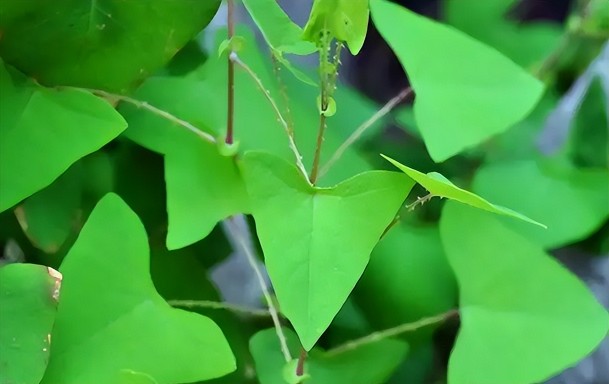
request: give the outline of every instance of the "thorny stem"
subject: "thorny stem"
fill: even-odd
[[[288,135],[289,145],[296,159],[296,164],[298,168],[303,174],[306,179],[307,177],[307,171],[302,161],[302,157],[298,150],[295,142],[293,133],[278,107],[268,91],[264,86],[261,80],[249,66],[242,61],[236,53],[232,52],[229,56],[230,60],[232,61],[248,73],[248,75],[252,78],[271,105],[280,123]]]
[[[430,325],[443,322],[459,314],[458,310],[454,309],[444,313],[430,317],[424,318],[414,322],[402,324],[395,327],[372,333],[364,337],[347,342],[344,344],[329,350],[326,352],[326,356],[335,356],[358,348],[362,346],[374,343],[388,338],[397,336],[403,333],[411,332]]]
[[[320,115],[320,119],[316,144],[313,163],[311,172],[309,180],[311,184],[315,184],[317,180],[318,176],[319,163],[321,155],[321,151],[326,125],[326,117],[323,111]],[[323,101],[323,89],[322,91],[322,99]],[[324,105],[322,101],[322,111]]]
[[[246,241],[232,218],[226,219],[227,228],[232,234],[234,239],[238,242],[246,256],[256,276],[262,291],[279,340],[280,346],[286,362],[293,360],[287,345],[287,340],[282,328],[277,309],[261,271],[256,262],[253,250],[249,248]]]
[[[417,197],[417,200],[410,204],[405,207],[410,211],[413,211],[417,206],[421,205],[421,206],[432,199],[432,198],[437,196],[432,193],[428,193],[428,194],[422,197]]]
[[[327,173],[334,164],[338,161],[348,148],[358,140],[362,136],[364,132],[394,109],[398,104],[411,95],[413,91],[411,87],[407,87],[401,91],[391,99],[380,109],[373,114],[369,119],[364,122],[357,128],[354,131],[337,149],[320,171],[320,177]]]
[[[303,348],[301,348],[301,350],[298,361],[297,360],[296,375],[299,376],[303,376],[304,374],[304,366],[307,356],[307,351]]]
[[[77,89],[89,92],[98,96],[111,100],[123,102],[131,104],[137,107],[148,111],[156,115],[180,126],[190,131],[198,136],[202,139],[212,144],[216,143],[216,139],[211,135],[205,132],[188,122],[179,118],[172,114],[164,110],[158,108],[144,101],[142,101],[126,96],[110,93],[102,90],[72,87],[60,87],[58,88],[71,89]]]
[[[286,86],[282,79],[280,74],[281,66],[274,53],[272,53],[271,57],[273,65],[273,69],[277,82],[278,87],[284,103],[285,105],[285,113],[288,130],[288,134],[294,136],[294,124],[290,108],[289,99],[287,92]]]
[[[270,311],[262,309],[257,309],[245,307],[229,303],[205,300],[171,300],[167,302],[172,306],[176,307],[191,308],[220,309],[234,312],[241,313],[253,316],[265,317],[270,316]]]
[[[234,62],[231,60],[229,55],[227,62],[228,73],[227,94],[227,102],[228,106],[227,111],[227,121],[226,136],[225,140],[226,144],[232,144],[234,140]],[[234,0],[227,0],[227,16],[228,38],[230,42],[234,35]],[[231,47],[230,53],[233,52]]]

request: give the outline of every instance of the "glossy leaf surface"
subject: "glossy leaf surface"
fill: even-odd
[[[131,370],[146,375],[160,384],[198,381],[221,376],[235,370],[235,361],[227,342],[218,326],[209,319],[194,313],[171,308],[157,293],[150,277],[148,240],[143,226],[137,217],[116,194],[108,194],[98,203],[82,230],[78,239],[62,263],[60,270],[64,276],[62,295],[54,330],[50,362],[42,384],[109,383],[116,382]]]
[[[89,93],[76,90],[58,90],[46,88],[36,85],[0,60],[0,100],[2,111],[0,115],[0,172],[1,176],[0,191],[0,213],[50,184],[72,164],[82,157],[97,150],[120,134],[126,127],[126,122],[107,102]]]
[[[542,96],[543,84],[495,50],[452,28],[426,18],[398,5],[385,0],[372,0],[370,4],[373,21],[381,34],[391,47],[406,71],[416,95],[414,110],[417,123],[431,157],[437,162],[443,161],[507,129],[527,116]]]
[[[402,174],[382,171],[366,172],[345,181],[332,188],[318,188],[311,186],[295,167],[272,155],[252,152],[244,156],[241,167],[251,201],[253,214],[264,254],[266,265],[278,298],[282,311],[293,324],[305,349],[310,350],[329,325],[342,306],[366,267],[371,252],[387,226],[391,222],[414,183]]]
[[[461,328],[450,358],[448,376],[450,384],[492,383],[501,384],[525,384],[543,381],[580,360],[593,350],[607,334],[609,327],[609,315],[582,282],[554,260],[540,248],[502,225],[489,214],[450,202],[444,208],[440,224],[442,241],[450,263],[456,275],[460,290]]]

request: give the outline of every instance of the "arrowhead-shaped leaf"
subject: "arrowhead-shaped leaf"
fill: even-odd
[[[311,377],[304,382],[308,384],[333,384],[338,383],[361,384],[384,384],[393,371],[404,358],[409,347],[405,342],[391,339],[386,339],[354,349],[335,354],[315,348],[309,353],[305,365],[305,372]],[[250,350],[254,359],[258,378],[261,384],[286,384],[284,377],[287,367],[274,329],[268,329],[256,333],[250,340]],[[289,348],[293,356],[298,356],[300,349],[299,340],[289,328],[284,330]]]
[[[0,42],[0,53],[5,60],[23,72],[48,85],[69,85],[103,89],[123,93],[169,61],[179,50],[211,21],[221,0],[188,0],[174,1],[158,0],[136,1],[110,0],[56,0],[51,2],[39,1],[5,0],[0,6],[0,28],[2,35]]]
[[[502,225],[489,214],[450,202],[444,208],[440,224],[442,239],[449,261],[455,272],[460,289],[461,328],[450,358],[448,375],[450,384],[526,384],[540,382],[577,362],[593,350],[607,334],[609,326],[609,316],[582,282],[555,261],[540,248]]]
[[[391,47],[405,69],[416,94],[414,109],[417,122],[431,157],[439,163],[505,130],[525,117],[533,108],[543,94],[543,84],[495,50],[452,28],[421,16],[403,7],[385,0],[371,0],[370,4],[373,21],[381,34]]]
[[[143,226],[137,217],[116,194],[108,194],[98,203],[82,230],[79,237],[61,265],[64,281],[57,317],[52,336],[53,342],[49,366],[42,382],[48,384],[113,383],[131,371],[148,376],[160,384],[191,382],[218,377],[235,370],[235,361],[229,346],[218,326],[209,319],[197,314],[171,308],[156,291],[150,277],[148,240]]]
[[[0,128],[0,212],[5,210],[50,184],[72,164],[82,157],[97,150],[120,134],[127,126],[123,118],[105,101],[89,93],[75,90],[57,90],[41,87],[28,80],[20,73],[9,67],[0,59]]]
[[[51,331],[55,319],[58,297],[60,292],[61,276],[58,272],[44,266],[29,264],[11,264],[0,268],[0,317],[1,321],[0,336],[0,383],[39,384],[47,365],[51,341]]]
[[[241,167],[251,201],[252,212],[256,222],[257,231],[264,252],[266,265],[278,298],[282,311],[293,324],[305,349],[310,350],[329,325],[342,306],[366,267],[371,252],[387,226],[391,222],[414,183],[402,174],[383,171],[366,172],[345,181],[332,188],[319,188],[311,186],[295,167],[275,156],[263,153],[249,152],[243,157]]]
[[[508,216],[522,220],[526,222],[538,225],[545,228],[545,226],[521,214],[510,209],[489,202],[477,195],[473,193],[458,187],[449,180],[439,173],[433,172],[425,174],[404,165],[386,156],[382,156],[430,192],[434,196],[452,199],[471,206],[497,214]]]
[[[488,198],[511,207],[532,217],[536,217],[549,226],[547,230],[515,222],[505,223],[545,248],[556,248],[582,239],[600,227],[609,214],[609,174],[606,169],[578,169],[568,165],[553,164],[549,162],[526,160],[492,164],[482,167],[476,174],[473,185],[474,191]]]

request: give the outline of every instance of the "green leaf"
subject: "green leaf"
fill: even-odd
[[[100,0],[59,0],[51,2],[37,1],[7,0],[0,7],[0,29],[3,33],[0,42],[0,56],[23,72],[48,85],[69,85],[103,89],[120,93],[124,93],[169,61],[180,49],[209,23],[219,6],[220,0],[188,0],[176,1],[156,0],[144,1]]]
[[[282,10],[276,0],[243,0],[244,5],[252,18],[262,33],[268,45],[273,49],[282,52],[303,55],[307,55],[316,51],[315,45],[302,39],[302,29],[290,19],[288,15]]]
[[[401,174],[383,171],[366,172],[345,181],[331,188],[320,188],[311,186],[295,167],[275,156],[263,153],[250,152],[245,155],[240,165],[250,198],[258,235],[263,249],[267,268],[278,298],[282,311],[294,326],[305,349],[310,350],[329,325],[342,306],[366,267],[371,252],[387,226],[391,222],[414,183]]]
[[[512,222],[510,227],[546,248],[556,248],[581,240],[600,227],[609,215],[609,174],[606,169],[577,169],[569,165],[552,164],[548,162],[529,160],[493,164],[482,167],[476,174],[473,185],[473,191],[503,205],[507,205],[529,216],[537,218],[548,226],[547,230]]]
[[[40,265],[28,264],[11,264],[0,268],[0,316],[2,325],[0,331],[0,383],[38,384],[42,378],[47,365],[51,340],[51,331],[55,319],[57,303],[61,281],[61,275],[49,268]]]
[[[370,0],[372,17],[378,30],[391,47],[405,69],[416,94],[414,109],[417,123],[431,157],[437,162],[443,161],[507,129],[528,115],[543,94],[543,84],[496,51],[454,29],[418,15],[396,4],[383,0]]]
[[[149,149],[164,154],[165,162],[165,178],[167,193],[168,233],[166,246],[170,249],[176,249],[192,244],[208,235],[219,221],[231,215],[248,211],[247,195],[233,158],[223,156],[215,145],[203,140],[193,133],[158,116],[125,104],[120,110],[130,124],[124,136]],[[213,105],[213,99],[199,83],[191,80],[160,77],[150,79],[136,92],[135,96],[188,120],[207,128],[207,124],[200,122],[200,105]]]
[[[545,228],[545,225],[539,223],[523,215],[508,208],[493,204],[473,193],[458,187],[439,173],[433,172],[425,174],[404,165],[386,156],[381,155],[387,160],[429,191],[435,197],[448,198],[484,210],[497,214],[512,217]]]
[[[492,383],[497,384],[524,384],[542,382],[586,356],[606,337],[609,326],[609,316],[581,281],[561,266],[540,248],[503,226],[494,218],[487,214],[458,204],[448,203],[444,209],[440,223],[443,244],[458,281],[460,289],[461,327],[450,358],[448,377],[450,384]]]
[[[82,157],[97,150],[120,134],[126,127],[126,123],[118,113],[106,102],[89,93],[75,90],[57,90],[41,87],[28,80],[21,74],[4,64],[0,58],[0,109],[0,172],[1,176],[0,191],[0,212],[9,208],[27,197],[49,185],[73,163]]]
[[[315,0],[307,23],[303,33],[303,38],[317,44],[320,40],[320,35],[327,31],[333,37],[342,42],[346,42],[350,51],[353,55],[357,55],[363,46],[367,31],[369,15],[369,9],[368,0]]]
[[[14,212],[22,229],[33,245],[47,253],[56,253],[74,230],[79,219],[79,210],[82,200],[82,172],[81,164],[77,163],[46,188],[27,198],[24,203],[15,208]]]
[[[441,244],[439,232],[437,226],[419,227],[404,224],[393,227],[386,234],[373,251],[367,268],[355,290],[355,297],[365,314],[370,314],[369,321],[378,328],[388,328],[445,312],[456,307],[457,299],[457,289],[455,279]],[[430,326],[423,331],[429,336]]]
[[[225,375],[235,369],[234,357],[220,329],[208,318],[192,313],[171,308],[156,291],[149,274],[149,251],[146,233],[139,219],[116,194],[108,194],[97,205],[82,230],[78,239],[62,263],[60,270],[65,277],[59,309],[53,333],[53,344],[49,365],[42,384],[109,383],[117,382],[127,369],[149,376],[161,384],[205,380]]]
[[[404,342],[391,339],[385,339],[351,350],[335,354],[329,353],[317,348],[312,350],[306,360],[305,371],[311,377],[304,383],[311,384],[330,384],[341,383],[364,384],[384,384],[392,372],[404,358],[409,346]],[[261,384],[286,384],[283,372],[288,367],[281,352],[275,329],[268,329],[259,332],[250,339],[250,350],[254,359],[257,374]],[[284,329],[289,348],[294,356],[298,355],[300,350],[297,337],[290,329]]]

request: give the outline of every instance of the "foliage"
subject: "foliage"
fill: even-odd
[[[586,52],[598,53],[607,30],[600,1],[585,9],[574,8],[567,25],[534,22],[521,25],[506,17],[515,1],[443,0],[445,22],[433,21],[386,0],[314,0],[307,24],[301,28],[272,0],[243,0],[242,4],[263,36],[263,49],[246,26],[233,27],[233,0],[229,0],[228,29],[218,32],[212,48],[200,49],[198,37],[220,6],[220,1],[7,1],[0,4],[0,234],[5,250],[0,271],[0,383],[248,383],[429,383],[432,375],[441,382],[527,384],[545,380],[588,355],[609,332],[607,312],[577,278],[551,258],[550,252],[562,246],[582,247],[600,254],[607,245],[602,233],[609,216],[609,181],[604,136],[590,127],[606,126],[606,93],[591,90],[560,150],[550,156],[539,150],[537,141],[546,117],[564,91],[565,73],[581,73],[583,56],[567,52],[579,39]],[[395,53],[412,85],[381,108],[341,82],[339,74],[343,44],[353,56],[361,52],[370,20]],[[433,363],[434,340],[446,333],[455,337],[448,362]],[[394,117],[410,141],[388,140],[383,129]],[[318,55],[317,73],[296,64],[297,56]],[[228,302],[227,287],[255,293]],[[230,281],[219,279],[220,268],[233,268]],[[414,92],[413,107],[396,105]]]

